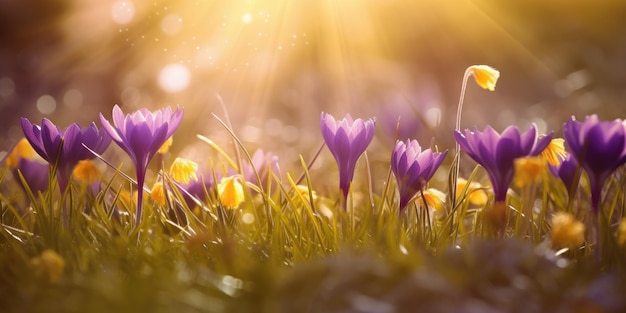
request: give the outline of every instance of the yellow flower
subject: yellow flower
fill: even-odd
[[[541,155],[547,160],[550,165],[556,166],[560,164],[567,156],[564,146],[564,138],[554,138],[542,152]]]
[[[169,137],[162,145],[157,152],[160,154],[164,154],[168,152],[173,142],[173,137]]]
[[[131,195],[129,191],[125,189],[124,189],[119,192],[118,197],[116,203],[118,206],[122,205],[122,208],[131,208]]]
[[[583,223],[575,219],[575,217],[571,214],[563,212],[557,212],[552,218],[552,226],[551,235],[552,241],[555,245],[560,247],[574,249],[579,247],[583,244],[584,240],[585,227]]]
[[[156,204],[160,206],[164,206],[166,202],[166,198],[164,186],[162,182],[156,182],[153,186],[150,193],[150,197]]]
[[[64,259],[53,250],[48,249],[43,251],[41,255],[30,260],[30,265],[33,270],[34,276],[38,278],[46,281],[50,283],[56,283],[60,278],[64,270],[65,264]]]
[[[299,202],[301,198],[301,197],[308,200],[309,198],[309,190],[308,186],[304,185],[297,185],[295,189],[294,190],[293,198],[292,198],[294,202]],[[312,189],[311,193],[313,197],[313,201],[317,200],[317,196],[316,192]]]
[[[446,194],[438,190],[433,188],[429,188],[423,192],[424,197],[428,206],[428,207],[432,208],[437,211],[441,211],[444,207],[447,196]],[[421,195],[417,197],[420,205],[423,205],[424,198],[423,200]]]
[[[26,138],[22,138],[13,148],[9,154],[6,159],[6,163],[8,167],[13,168],[17,168],[19,165],[19,161],[21,158],[28,159],[32,158],[36,153]]]
[[[138,199],[138,191],[136,190],[133,191],[132,194],[127,190],[126,189],[122,189],[119,193],[118,198],[116,205],[120,206],[119,209],[135,209],[133,208],[137,205]],[[144,199],[148,197],[148,193],[144,191]]]
[[[619,224],[618,231],[618,244],[623,247],[626,246],[626,218],[622,218],[622,219]]]
[[[77,180],[84,183],[89,184],[93,183],[99,180],[101,174],[99,170],[93,161],[89,160],[80,160],[74,168],[72,174]]]
[[[244,192],[243,185],[239,176],[223,177],[217,187],[220,201],[224,206],[231,208],[235,208],[239,206],[244,200]]]
[[[190,179],[197,180],[196,172],[198,168],[198,164],[192,161],[186,159],[180,158],[176,158],[172,164],[170,168],[170,174],[175,181],[187,184],[192,180]]]
[[[477,84],[481,87],[488,90],[493,91],[495,90],[495,86],[498,79],[500,75],[499,71],[489,66],[485,65],[474,65],[469,68],[471,73],[474,77]]]
[[[488,200],[488,196],[487,192],[483,189],[484,187],[480,184],[476,182],[471,182],[467,188],[466,199],[469,200],[470,204],[477,206],[484,206]],[[467,180],[462,178],[457,179],[456,197],[458,200],[461,196],[464,189],[467,184]]]
[[[537,183],[541,180],[542,174],[545,168],[545,160],[541,157],[525,157],[521,158],[514,159],[515,172],[514,183],[519,188]]]

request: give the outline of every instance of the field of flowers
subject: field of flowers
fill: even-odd
[[[217,155],[209,168],[202,168],[193,160],[172,156],[169,148],[175,138],[197,135],[176,133],[184,114],[184,107],[126,112],[116,104],[110,116],[105,111],[89,126],[75,124],[62,128],[45,118],[40,123],[21,118],[23,137],[3,160],[0,172],[0,312],[504,312],[626,312],[626,219],[623,214],[626,207],[626,121],[604,120],[595,115],[564,120],[563,128],[541,135],[534,125],[523,132],[514,125],[500,131],[491,128],[460,129],[464,92],[471,77],[482,88],[494,91],[500,72],[486,65],[469,66],[464,76],[455,129],[449,130],[456,143],[455,150],[441,150],[409,138],[397,138],[385,165],[370,161],[367,150],[374,137],[376,118],[335,117],[320,111],[320,146],[314,155],[301,155],[298,168],[281,169],[278,157],[270,152],[248,150],[233,128],[226,112],[212,116],[233,138],[229,149],[200,134],[197,141],[210,147]],[[324,164],[315,171],[338,172],[338,183],[322,187],[310,174],[321,153],[330,153],[337,164]],[[438,171],[448,178],[443,182],[428,184]]]

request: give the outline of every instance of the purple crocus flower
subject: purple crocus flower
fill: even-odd
[[[590,182],[592,206],[595,214],[597,214],[603,185],[607,178],[620,166],[626,162],[626,126],[623,121],[618,119],[613,121],[601,121],[596,114],[587,117],[583,122],[576,121],[574,116],[564,124],[563,130],[567,148],[586,172]]]
[[[321,113],[321,131],[326,144],[333,155],[338,165],[339,171],[340,188],[346,200],[348,194],[350,185],[353,178],[357,160],[366,149],[373,138],[375,123],[375,119],[370,119],[366,121],[359,119],[353,120],[349,113],[343,120],[337,120],[329,114],[325,113]]]
[[[119,106],[115,105],[112,111],[113,126],[100,112],[99,116],[103,127],[110,135],[115,143],[123,149],[129,156],[135,165],[137,182],[138,193],[136,223],[138,225],[141,220],[143,193],[144,182],[147,169],[150,161],[167,139],[171,136],[181,123],[183,115],[183,109],[178,109],[173,112],[170,107],[152,112],[143,108],[131,114],[124,115]]]
[[[264,153],[263,149],[258,149],[251,157],[252,164],[244,163],[241,173],[247,182],[256,182],[261,187],[266,187],[268,179],[270,179],[272,183],[274,179],[269,176],[273,174],[280,176],[280,171],[278,161],[278,156],[270,152]],[[255,169],[258,174],[261,181],[258,183],[255,173]]]
[[[410,199],[414,197],[417,192],[423,189],[434,174],[447,155],[447,151],[443,152],[434,152],[430,149],[423,150],[416,140],[407,140],[407,143],[398,140],[391,154],[391,168],[396,178],[400,196],[399,207],[400,211],[404,210]]]
[[[41,126],[33,124],[27,118],[22,118],[21,123],[22,129],[26,138],[36,152],[53,167],[56,163],[57,169],[57,178],[61,192],[65,191],[74,166],[81,160],[92,159],[95,157],[85,146],[99,154],[103,153],[111,142],[111,137],[103,129],[98,130],[94,122],[88,127],[81,128],[78,124],[72,124],[64,130],[55,125],[49,120],[45,118],[42,121]]]
[[[39,192],[43,192],[48,189],[49,181],[49,176],[48,165],[45,164],[36,160],[21,158],[17,169],[15,169],[15,173],[17,176],[17,171],[21,172],[22,175],[27,186],[23,185],[22,181],[18,179],[20,186],[26,190],[27,187],[30,189],[34,196],[37,196]]]
[[[508,188],[514,177],[514,159],[522,157],[535,156],[541,153],[551,141],[553,134],[548,134],[538,139],[535,125],[533,124],[527,132],[521,134],[517,127],[513,126],[509,126],[500,134],[488,125],[482,133],[475,127],[473,132],[467,129],[462,133],[456,129],[454,135],[456,140],[464,151],[475,161],[485,168],[492,183],[496,202],[505,202]]]
[[[572,197],[576,188],[574,187],[578,185],[579,176],[577,172],[579,167],[578,163],[574,157],[569,153],[566,158],[557,166],[552,165],[548,165],[550,170],[553,175],[559,178],[567,189],[569,197]]]
[[[206,174],[198,174],[198,180],[192,180],[187,184],[177,184],[180,190],[182,196],[186,203],[189,208],[194,208],[196,205],[196,200],[203,201],[206,199],[207,193],[210,195],[214,193],[215,183],[214,178],[219,182],[224,175],[219,172],[214,173],[213,170],[206,172]]]

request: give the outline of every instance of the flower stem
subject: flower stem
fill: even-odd
[[[453,172],[451,186],[451,198],[452,208],[454,211],[457,205],[456,200],[456,187],[459,174],[460,150],[460,146],[458,142],[455,142],[455,150],[454,159],[452,163],[453,168],[452,170]],[[455,126],[455,130],[460,131],[462,110],[467,83],[468,79],[471,75],[471,67],[468,67],[465,72],[463,78],[460,96],[459,101],[457,108],[456,121]],[[453,220],[451,225],[454,225]]]
[[[137,167],[136,177],[137,181],[137,202],[136,221],[135,226],[139,226],[142,216],[143,195],[143,191],[145,179],[145,173],[146,171],[140,167]]]

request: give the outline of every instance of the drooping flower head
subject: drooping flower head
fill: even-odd
[[[52,166],[57,165],[57,178],[61,191],[64,192],[73,169],[81,160],[93,159],[95,157],[85,146],[99,154],[103,153],[111,142],[111,138],[105,130],[101,129],[99,131],[94,122],[88,127],[81,128],[76,122],[63,130],[44,117],[40,126],[32,123],[27,118],[21,118],[21,126],[26,138],[37,153]]]
[[[365,121],[361,119],[353,120],[349,113],[343,120],[337,120],[329,114],[322,112],[320,121],[322,134],[327,146],[337,162],[339,170],[340,187],[346,200],[353,177],[357,160],[370,144],[374,134],[375,120],[371,119]]]
[[[568,150],[575,158],[587,174],[590,182],[593,209],[597,214],[603,185],[606,180],[618,167],[626,162],[626,127],[622,120],[606,121],[600,120],[597,115],[592,115],[587,117],[583,122],[576,121],[574,116],[564,124],[563,130]]]
[[[487,65],[473,65],[468,68],[474,77],[477,84],[483,88],[491,91],[495,90],[496,83],[500,75],[499,71]]]
[[[236,208],[245,200],[244,187],[241,176],[239,175],[232,175],[234,176],[223,177],[217,187],[218,195],[219,199],[223,206],[234,209]]]
[[[416,140],[406,140],[408,142],[398,141],[393,149],[391,157],[391,168],[396,178],[400,196],[399,207],[400,211],[404,210],[410,199],[414,197],[416,193],[423,189],[434,174],[447,155],[447,151],[441,153],[434,152],[430,149],[423,150]]]
[[[532,125],[529,130],[522,134],[516,126],[509,126],[500,134],[488,125],[481,133],[475,126],[474,132],[467,129],[462,133],[456,129],[454,134],[456,140],[464,151],[475,161],[485,168],[492,183],[496,202],[505,202],[508,188],[514,177],[514,160],[521,157],[531,156],[535,156],[542,152],[545,147],[549,144],[552,138],[552,133],[538,138],[537,135],[535,125]]]
[[[149,163],[153,157],[167,140],[171,136],[181,123],[183,115],[183,109],[178,109],[173,112],[170,107],[152,112],[143,108],[131,114],[124,115],[119,106],[115,105],[112,112],[113,126],[100,112],[100,120],[104,129],[108,132],[115,143],[127,153],[135,165],[138,188],[138,190],[143,190],[145,176]],[[138,193],[136,222],[139,223],[141,219],[143,192]]]
[[[174,161],[170,167],[169,173],[175,181],[185,184],[188,184],[192,180],[197,180],[198,178],[196,173],[198,168],[198,164],[190,160],[178,157]]]

